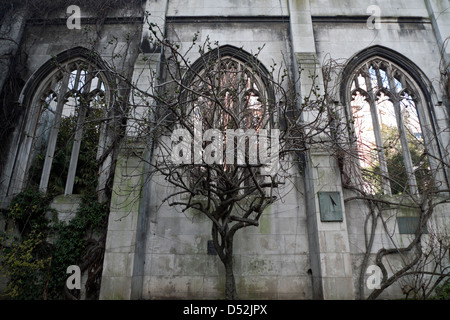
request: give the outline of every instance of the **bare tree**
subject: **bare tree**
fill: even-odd
[[[292,166],[298,166],[299,156],[333,123],[327,112],[328,104],[326,95],[319,96],[317,87],[313,85],[304,102],[295,91],[295,79],[291,76],[285,63],[266,70],[257,59],[262,49],[253,54],[246,54],[247,59],[242,59],[243,49],[228,50],[208,40],[198,45],[196,35],[189,48],[181,50],[178,44],[162,37],[156,25],[150,24],[153,46],[161,50],[159,71],[139,75],[149,77],[153,87],[148,90],[139,89],[131,81],[131,99],[128,123],[130,132],[139,141],[147,141],[152,158],[141,158],[147,163],[148,177],[161,177],[171,188],[164,201],[185,211],[192,210],[207,217],[212,222],[211,233],[215,249],[225,268],[225,292],[227,300],[237,298],[235,279],[233,269],[233,239],[238,230],[251,226],[258,226],[260,217],[269,206],[283,197],[282,188],[290,178]],[[200,57],[195,64],[190,61],[189,56],[196,49]]]
[[[394,283],[404,282],[405,294],[417,297],[429,297],[437,286],[448,281],[448,260],[449,243],[448,234],[438,226],[426,235],[430,221],[436,218],[439,206],[448,202],[447,189],[435,187],[440,183],[430,171],[426,158],[432,156],[416,142],[418,191],[408,190],[408,172],[404,172],[400,153],[394,152],[389,156],[365,143],[354,130],[358,114],[347,115],[336,108],[332,81],[339,72],[340,65],[335,61],[323,62],[322,74],[324,81],[323,93],[319,88],[318,75],[312,74],[310,91],[300,93],[296,90],[302,70],[296,70],[294,77],[287,62],[265,69],[258,59],[264,47],[251,54],[235,48],[231,51],[208,39],[200,44],[195,35],[191,45],[182,49],[177,43],[166,39],[156,25],[149,23],[152,47],[156,49],[158,61],[143,61],[157,67],[144,68],[137,78],[129,79],[113,66],[97,71],[109,73],[121,90],[114,91],[115,111],[113,118],[120,122],[97,164],[100,170],[108,155],[116,150],[123,138],[121,123],[127,122],[126,138],[149,151],[141,159],[145,164],[147,179],[163,179],[171,188],[164,201],[184,211],[192,210],[207,217],[211,222],[211,234],[216,251],[225,268],[225,294],[227,299],[237,298],[233,264],[233,242],[236,232],[247,227],[258,226],[260,217],[269,206],[283,198],[292,170],[302,165],[301,158],[314,146],[334,153],[339,163],[346,189],[354,191],[354,196],[344,200],[348,203],[359,200],[365,201],[368,209],[364,228],[366,239],[360,277],[360,295],[364,298],[364,273],[371,258],[381,269],[383,275],[380,288],[373,291],[368,298],[374,299]],[[413,210],[419,218],[416,231],[406,246],[398,245],[394,238],[390,222],[403,209]],[[372,253],[378,225],[391,240],[390,245]],[[402,193],[402,197],[387,197],[381,194],[389,185]],[[402,264],[398,271],[391,267],[389,257],[400,257]],[[395,151],[399,138],[394,132],[386,132],[390,137],[390,144]],[[387,157],[383,168],[373,155],[378,153]],[[101,261],[96,258],[104,252],[100,247],[95,260],[97,268],[95,275],[101,270]],[[440,170],[448,170],[449,164],[435,158]],[[145,77],[149,89],[143,89],[137,82]],[[99,117],[92,122],[102,123],[114,119]],[[127,147],[134,156],[138,155],[131,142]],[[201,57],[194,63],[190,60],[193,56]],[[387,170],[399,175],[386,175]],[[425,236],[429,245],[423,246]]]
[[[371,258],[381,268],[383,276],[380,289],[374,290],[368,299],[374,299],[390,286],[412,276],[429,288],[422,297],[428,297],[437,286],[448,281],[448,270],[445,256],[448,251],[448,242],[443,229],[434,229],[432,245],[424,249],[424,238],[429,238],[426,227],[438,214],[440,206],[448,202],[448,198],[439,196],[449,191],[435,186],[440,183],[430,170],[424,143],[407,131],[405,135],[412,145],[418,189],[411,191],[399,147],[400,135],[394,130],[384,132],[392,151],[386,155],[386,168],[380,168],[376,149],[359,136],[355,129],[358,113],[347,116],[334,103],[337,92],[332,82],[339,74],[342,63],[330,59],[322,63],[323,91],[319,90],[318,74],[310,75],[313,83],[309,92],[300,94],[295,90],[299,77],[294,78],[288,70],[287,64],[265,70],[257,60],[263,48],[244,60],[209,40],[199,44],[195,35],[191,46],[182,50],[177,43],[164,38],[156,25],[150,24],[153,47],[161,49],[160,65],[156,72],[149,72],[152,86],[149,90],[142,90],[130,82],[132,101],[129,106],[129,127],[137,140],[146,142],[153,157],[141,159],[147,163],[148,177],[160,177],[171,187],[164,201],[182,211],[193,211],[205,216],[212,222],[211,235],[218,255],[225,268],[227,299],[235,299],[237,295],[233,269],[233,238],[239,229],[257,225],[264,210],[284,196],[283,188],[289,181],[292,166],[301,165],[301,159],[313,146],[333,153],[338,161],[346,188],[354,192],[354,197],[344,200],[348,202],[362,200],[367,204],[367,215],[364,227],[366,242],[360,273],[360,296],[364,297],[365,272]],[[406,246],[399,245],[391,223],[403,209],[412,210],[420,219],[414,236]],[[373,254],[373,246],[380,225],[391,242]],[[402,193],[401,197],[382,195],[386,185],[391,186],[394,193]],[[390,256],[401,261],[399,269],[390,264]],[[440,159],[435,159],[439,164],[439,169],[447,170],[448,164]],[[195,50],[200,57],[194,64],[189,60]],[[410,103],[407,98],[402,97],[402,103]],[[430,272],[430,260],[434,266]],[[418,297],[416,288],[413,295]]]

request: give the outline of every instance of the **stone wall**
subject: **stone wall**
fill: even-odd
[[[377,44],[391,48],[411,59],[432,80],[439,76],[438,66],[439,52],[436,48],[435,33],[429,21],[427,7],[419,0],[404,7],[385,1],[376,2],[382,9],[382,28],[373,30],[367,27],[367,3],[354,0],[350,5],[337,1],[257,1],[250,6],[232,1],[226,1],[219,4],[206,1],[191,1],[188,8],[183,0],[156,3],[148,2],[149,8],[157,6],[152,22],[165,26],[167,37],[180,45],[181,50],[188,50],[195,33],[199,34],[199,42],[208,38],[219,45],[233,45],[254,53],[264,46],[258,58],[268,68],[275,63],[285,62],[294,75],[297,67],[304,69],[298,91],[307,93],[313,84],[307,76],[318,72],[325,57],[347,60],[365,48]],[[262,217],[259,228],[248,228],[238,233],[235,245],[235,270],[239,297],[245,298],[296,299],[352,299],[360,297],[360,276],[364,284],[367,277],[361,267],[365,250],[364,226],[368,209],[367,204],[361,201],[345,202],[355,194],[342,188],[339,171],[335,159],[325,152],[317,150],[308,155],[306,170],[296,176],[285,199],[269,208]],[[211,225],[208,220],[191,212],[182,213],[177,209],[160,203],[171,191],[156,177],[146,186],[141,206],[133,215],[138,220],[136,247],[141,254],[135,254],[133,266],[138,273],[134,275],[133,289],[121,297],[141,297],[147,299],[175,298],[208,299],[222,298],[224,293],[224,270],[217,256],[207,254],[207,247]],[[343,222],[321,222],[317,192],[332,191],[342,195],[343,210]],[[394,241],[378,226],[368,264],[372,264],[376,252],[384,246],[398,245],[404,234]],[[439,104],[442,94],[437,87],[433,97],[438,121],[445,127],[446,110]],[[382,297],[389,298],[402,296],[400,288],[393,286]],[[117,297],[108,283],[102,290],[102,298],[107,299]],[[397,234],[395,219],[391,219],[388,229]],[[187,58],[194,62],[199,56],[194,49]],[[399,257],[393,257],[393,264],[398,265]],[[371,291],[366,289],[364,295],[366,298]]]
[[[151,203],[146,211],[149,217],[145,242],[144,274],[142,285],[142,297],[148,299],[168,298],[215,299],[224,299],[224,269],[218,255],[208,254],[208,240],[211,240],[211,222],[204,216],[192,211],[183,213],[178,209],[161,203],[170,191],[170,186],[164,187],[164,182],[155,178],[152,182]],[[241,298],[296,299],[307,299],[311,297],[311,284],[306,223],[305,206],[302,195],[304,191],[302,179],[298,173],[293,172],[294,186],[290,185],[296,191],[287,193],[283,200],[270,206],[262,215],[259,227],[246,227],[235,235],[234,250],[235,273],[238,293]]]
[[[440,86],[440,62],[448,58],[450,47],[439,49],[439,36],[442,40],[450,34],[449,14],[441,1],[433,0],[398,1],[376,0],[371,3],[381,9],[380,28],[369,28],[366,21],[369,17],[367,1],[357,0],[254,0],[250,1],[180,0],[146,0],[142,7],[127,11],[124,18],[118,10],[100,26],[84,18],[82,30],[69,30],[59,17],[46,22],[31,20],[27,22],[20,49],[26,55],[23,82],[33,81],[33,75],[53,56],[75,47],[83,47],[96,50],[105,62],[130,79],[143,91],[151,91],[154,84],[144,73],[158,72],[161,55],[159,48],[152,47],[147,24],[143,20],[144,11],[150,12],[149,21],[161,27],[164,36],[180,45],[181,52],[188,50],[196,32],[199,44],[209,39],[213,45],[230,45],[254,54],[263,48],[257,59],[268,69],[286,67],[292,77],[301,77],[295,89],[303,96],[315,85],[324,88],[321,70],[323,62],[329,58],[345,62],[372,46],[388,47],[415,64],[430,88],[430,109],[445,162],[450,151],[449,110],[445,103],[444,90]],[[356,195],[342,185],[340,168],[334,157],[318,147],[305,155],[305,168],[292,167],[291,182],[283,188],[284,198],[265,210],[258,227],[250,227],[238,232],[234,243],[236,280],[239,297],[243,299],[352,299],[369,296],[370,292],[366,286],[362,295],[360,283],[368,278],[362,265],[367,242],[364,230],[369,210],[366,203],[360,200],[347,201]],[[152,160],[141,141],[135,139],[134,123],[130,120],[116,161],[100,299],[220,299],[224,297],[224,269],[218,255],[208,254],[208,242],[211,238],[211,222],[193,211],[183,212],[162,202],[171,190],[158,175],[147,180],[145,160]],[[388,218],[387,233],[378,224],[367,265],[373,264],[376,253],[381,248],[408,245],[408,236],[399,233],[395,212],[383,212]],[[336,192],[342,202],[342,221],[324,222],[320,215],[319,192]],[[11,135],[9,161],[0,174],[3,179],[9,178],[5,168],[13,168],[14,149],[20,142],[23,124]],[[398,298],[403,296],[400,286],[392,286],[380,298]],[[448,205],[438,207],[439,225],[448,225]],[[0,190],[1,206],[6,206],[11,197]],[[136,108],[134,116],[147,117],[146,108]],[[199,58],[198,50],[192,50],[187,57],[193,62]],[[393,257],[391,274],[400,264],[401,258]],[[337,87],[342,79],[337,74],[330,82]],[[312,73],[318,75],[318,83],[313,83],[309,77]],[[344,102],[337,97],[335,103],[337,107]]]

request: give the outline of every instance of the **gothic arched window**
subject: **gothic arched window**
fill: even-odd
[[[353,131],[356,139],[360,166],[363,172],[363,177],[370,179],[366,186],[387,194],[412,193],[417,193],[423,176],[429,172],[429,164],[426,156],[426,138],[423,133],[422,126],[424,99],[423,95],[414,79],[398,65],[384,58],[375,56],[358,65],[354,70],[349,88],[350,104],[353,121]]]
[[[273,105],[270,105],[272,94],[268,85],[268,74],[256,58],[237,48],[229,46],[224,46],[204,55],[194,63],[184,78],[184,95],[182,99],[183,108],[179,108],[181,113],[178,117],[178,121],[186,128],[194,128],[193,142],[190,138],[188,144],[192,144],[192,148],[185,147],[191,151],[182,162],[192,164],[189,168],[183,167],[182,169],[190,183],[195,185],[211,179],[216,183],[223,183],[222,187],[227,188],[226,184],[252,188],[251,186],[265,180],[267,176],[273,174],[272,165],[275,161],[270,157],[278,144],[272,143],[272,131],[271,124],[274,113]],[[174,144],[182,146],[177,139]]]
[[[23,133],[23,139],[18,150],[14,175],[15,190],[20,190],[25,183],[39,186],[40,191],[69,194],[80,193],[84,190],[98,190],[104,188],[112,159],[112,155],[107,151],[111,143],[111,138],[107,132],[112,115],[110,82],[103,68],[98,65],[89,57],[80,56],[73,58],[73,52],[62,54],[46,64],[38,72],[42,77],[34,84],[30,85],[34,91],[28,101],[28,112]]]
[[[223,56],[214,63],[202,69],[190,84],[191,91],[194,96],[192,99],[192,112],[195,117],[203,122],[203,128],[207,129],[214,128],[224,131],[228,129],[252,129],[256,131],[267,126],[268,117],[267,94],[266,89],[261,78],[250,66],[231,56]]]

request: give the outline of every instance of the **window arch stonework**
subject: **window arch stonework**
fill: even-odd
[[[252,68],[236,58],[227,55],[219,59],[214,65],[200,70],[197,76],[190,83],[191,94],[194,96],[189,99],[193,103],[189,108],[195,117],[202,118],[204,129],[214,128],[224,131],[228,129],[253,129],[257,131],[261,128],[267,127],[268,102],[267,97],[267,90],[260,76]]]
[[[15,194],[29,184],[38,185],[40,190],[44,192],[51,188],[53,192],[67,194],[78,193],[89,184],[91,186],[97,183],[97,188],[105,188],[107,173],[110,169],[112,155],[104,154],[111,142],[108,131],[110,124],[107,119],[111,119],[113,101],[110,87],[112,83],[101,61],[88,50],[81,48],[75,48],[59,55],[42,66],[32,77],[23,92],[23,103],[27,110],[23,126],[9,188],[9,194]]]
[[[265,179],[266,167],[261,165],[263,155],[261,141],[269,139],[269,132],[272,126],[274,112],[273,95],[269,82],[269,73],[255,57],[240,49],[230,46],[222,46],[203,55],[191,65],[183,80],[183,85],[186,89],[182,100],[184,104],[182,109],[185,114],[179,116],[187,127],[199,128],[205,139],[202,143],[205,153],[193,147],[192,161],[193,165],[190,173],[193,177],[187,180],[198,181],[203,174],[202,167],[204,157],[209,157],[209,147],[221,146],[213,153],[223,155],[218,157],[214,156],[217,164],[223,172],[239,172],[239,179],[245,176],[252,176],[255,172],[258,181]],[[247,185],[252,183],[250,178],[244,178],[242,183]],[[213,140],[208,136],[213,130]],[[198,140],[194,133],[193,138]]]
[[[355,183],[363,185],[366,191],[390,194],[407,193],[416,194],[422,186],[424,176],[430,176],[432,171],[437,172],[441,175],[441,179],[445,182],[437,160],[440,156],[439,145],[436,144],[436,133],[434,129],[429,90],[424,92],[425,85],[420,77],[419,82],[411,74],[419,74],[418,70],[410,71],[411,65],[405,65],[405,58],[398,63],[388,58],[388,54],[381,49],[377,53],[373,48],[371,54],[362,54],[351,60],[344,70],[343,76],[345,80],[341,87],[341,99],[345,102],[347,115],[350,120],[350,137],[354,142],[354,149],[357,156],[361,181]],[[373,179],[375,175],[378,177],[375,184]],[[391,57],[396,55],[389,52]]]

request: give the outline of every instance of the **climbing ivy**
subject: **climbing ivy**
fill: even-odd
[[[435,291],[436,293],[436,294],[433,298],[433,299],[438,300],[450,300],[450,281],[448,278],[447,281],[443,284],[437,287]]]
[[[100,238],[106,227],[108,208],[106,204],[99,204],[93,196],[84,196],[76,217],[71,220],[68,225],[62,222],[55,224],[53,230],[56,236],[52,258],[52,278],[50,282],[49,289],[52,295],[50,298],[59,299],[64,291],[64,287],[67,276],[66,270],[69,265],[77,265],[82,266],[91,264],[85,258],[90,259],[88,249],[89,245],[92,243],[99,245],[97,252],[102,258],[103,248],[102,244],[95,240],[95,236]],[[86,267],[81,268],[86,270]]]
[[[0,268],[1,273],[6,274],[9,279],[7,293],[11,299],[65,299],[68,295],[72,298],[79,298],[79,292],[69,293],[65,292],[65,282],[68,276],[66,272],[68,266],[73,265],[82,266],[82,271],[92,267],[97,270],[101,270],[104,248],[103,244],[108,212],[108,206],[98,202],[95,195],[84,195],[76,215],[69,223],[57,221],[54,210],[50,208],[51,198],[33,189],[27,189],[14,199],[8,209],[2,212],[3,217],[11,226],[9,230],[14,229],[20,231],[16,237],[12,232],[3,232],[0,236],[0,253],[2,257]],[[95,274],[88,283],[87,291],[95,297],[99,288],[99,278]]]
[[[56,212],[49,207],[52,198],[50,195],[46,195],[42,193],[35,187],[31,187],[18,194],[11,202],[8,209],[5,213],[5,219],[13,221],[21,234],[27,233],[32,229],[37,229],[42,230],[48,228],[50,213],[52,218],[54,220]]]
[[[42,253],[42,249],[44,245],[44,235],[35,228],[21,241],[13,242],[10,247],[3,247],[1,251],[3,258],[2,264],[6,270],[6,273],[10,278],[7,289],[7,293],[13,298],[20,299],[38,299],[42,297],[46,282],[46,271],[49,267],[51,258]]]
[[[97,201],[96,195],[99,164],[96,157],[99,135],[99,121],[89,121],[85,123],[73,192],[77,194],[83,194],[81,204],[75,218],[68,223],[57,221],[57,212],[49,207],[55,196],[64,192],[65,182],[70,161],[70,157],[74,139],[75,117],[67,117],[62,120],[46,194],[42,194],[38,188],[45,156],[45,152],[36,151],[27,179],[28,188],[15,197],[8,208],[0,211],[0,221],[6,221],[7,228],[0,231],[0,274],[5,274],[9,280],[7,292],[11,299],[48,299],[79,298],[79,292],[69,292],[65,291],[66,271],[68,266],[76,264],[88,272],[87,295],[94,298],[98,292],[100,281],[108,212],[108,205]],[[0,0],[0,21],[18,11],[25,15],[26,20],[34,19],[38,23],[67,17],[67,6],[77,5],[90,22],[95,21],[95,26],[101,29],[106,17],[119,19],[122,15],[113,13],[118,9],[142,10],[142,0],[46,0],[40,1],[24,0]],[[15,90],[0,96],[0,113],[9,115],[0,119],[0,137],[7,141],[16,124],[8,120],[18,118],[12,117],[9,110],[20,108],[6,108],[14,99],[8,96],[17,97],[21,91],[25,82],[14,78],[8,82],[15,84]],[[98,119],[101,109],[92,107],[87,115],[87,120]],[[15,63],[11,68],[11,75],[18,74]],[[17,56],[17,66],[26,65],[26,61],[22,62]]]

